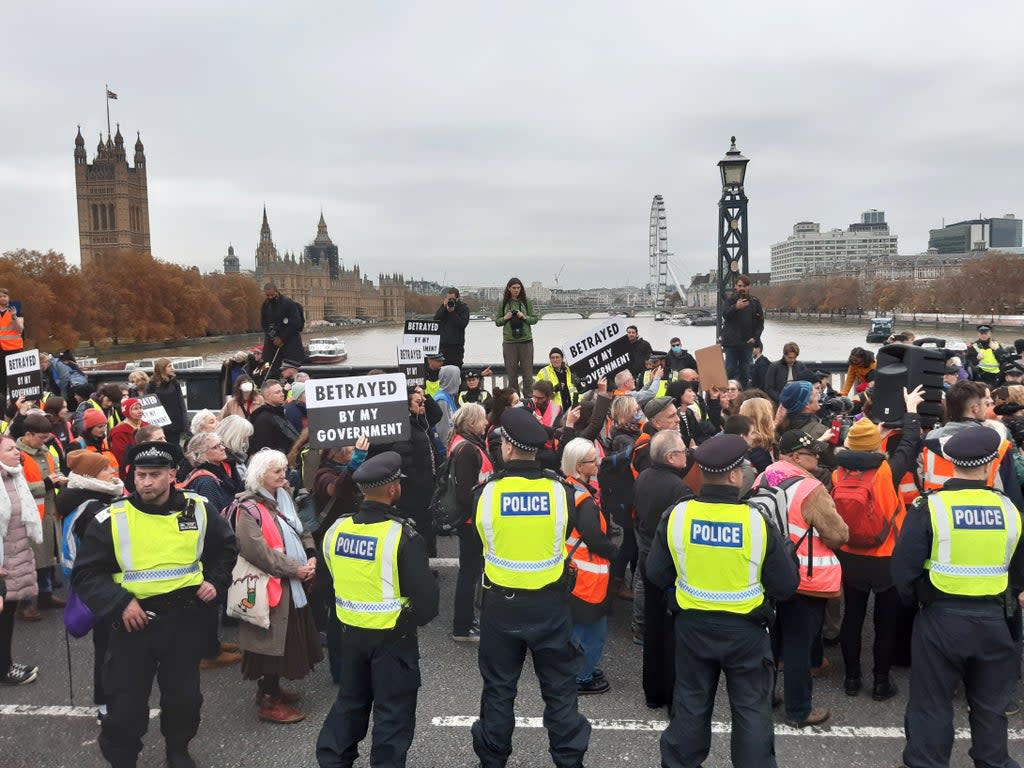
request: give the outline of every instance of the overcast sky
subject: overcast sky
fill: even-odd
[[[401,2],[108,2],[97,4],[11,3],[1,13],[0,250],[54,248],[79,261],[72,140],[80,122],[91,162],[100,130],[105,131],[104,83],[120,95],[110,106],[130,148],[139,129],[147,152],[153,254],[167,260],[220,270],[229,241],[251,269],[264,201],[278,249],[297,251],[314,237],[321,206],[345,265],[465,285],[503,283],[511,275],[549,285],[562,263],[561,286],[586,287],[646,283],[650,198],[664,194],[676,270],[686,277],[715,267],[719,161],[733,133],[749,162],[751,270],[769,269],[769,245],[786,237],[798,219],[844,228],[867,208],[883,208],[904,254],[925,249],[929,227],[978,215],[1024,214],[1020,193],[1024,3],[1016,2],[699,3]]]

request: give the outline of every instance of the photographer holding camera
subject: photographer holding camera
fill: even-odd
[[[447,364],[462,367],[464,362],[465,342],[465,330],[470,320],[470,311],[468,305],[460,301],[460,291],[456,288],[452,287],[447,290],[446,298],[435,313],[433,320],[439,323],[440,336],[439,351]]]
[[[527,298],[522,282],[513,276],[507,283],[503,297],[498,306],[494,324],[503,328],[503,355],[509,387],[521,393],[530,393],[533,381],[533,342],[531,326],[538,321],[531,301]],[[522,382],[521,387],[519,380],[521,376]]]
[[[275,379],[279,377],[282,366],[285,360],[299,365],[306,358],[301,336],[304,324],[303,312],[294,301],[280,294],[275,284],[269,282],[263,286],[265,300],[261,307],[261,326],[265,335],[262,353],[263,360],[269,362],[270,366],[263,380]]]

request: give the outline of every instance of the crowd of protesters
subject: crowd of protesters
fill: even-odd
[[[503,468],[503,413],[515,408],[530,412],[548,436],[535,461],[575,489],[578,510],[569,559],[576,567],[602,573],[570,597],[575,636],[585,652],[576,676],[577,695],[605,694],[613,687],[599,667],[615,602],[627,604],[643,699],[650,708],[672,708],[677,671],[672,616],[678,609],[674,597],[651,581],[645,567],[665,511],[702,491],[693,452],[722,433],[745,439],[743,498],[798,485],[785,531],[799,566],[800,586],[789,599],[777,603],[771,628],[773,665],[782,675],[770,696],[793,727],[822,724],[832,713],[813,703],[813,692],[832,672],[823,647],[840,645],[842,688],[852,698],[862,691],[862,628],[874,596],[871,697],[878,702],[900,695],[890,669],[911,664],[915,616],[922,601],[892,563],[909,510],[928,492],[942,489],[952,475],[941,445],[960,430],[981,424],[999,435],[1001,453],[990,483],[1018,509],[1024,508],[1024,342],[1002,348],[981,325],[977,341],[944,355],[942,414],[930,430],[922,430],[920,387],[902,392],[903,412],[894,420],[876,416],[876,354],[860,347],[847,351],[849,367],[834,391],[832,377],[803,363],[797,341],[786,342],[769,361],[762,346],[763,310],[742,277],[725,311],[724,357],[730,380],[723,386],[702,386],[702,373],[677,336],[660,353],[630,327],[631,366],[581,392],[558,347],[537,367],[531,328],[539,320],[521,282],[512,278],[495,310],[508,381],[487,392],[489,372],[464,364],[464,307],[455,288],[446,293],[435,318],[452,326],[425,383],[408,388],[409,438],[399,443],[309,449],[304,384],[314,373],[289,364],[271,379],[258,349],[224,362],[222,409],[190,414],[170,359],[157,360],[151,375],[136,371],[125,383],[90,386],[69,352],[45,361],[43,400],[9,402],[0,437],[0,533],[6,591],[0,621],[0,683],[31,683],[39,670],[11,657],[15,620],[33,622],[60,608],[62,522],[85,501],[95,502],[89,516],[133,487],[127,451],[139,442],[166,441],[184,447],[186,462],[178,471],[179,487],[197,492],[233,524],[241,556],[281,582],[283,598],[271,612],[269,630],[242,623],[236,644],[219,641],[224,615],[211,609],[203,668],[240,664],[243,679],[256,681],[258,717],[274,723],[295,723],[304,718],[297,696],[280,685],[309,675],[326,650],[332,678],[339,680],[341,644],[330,578],[316,552],[334,521],[357,510],[361,493],[351,477],[368,458],[393,450],[400,457],[402,493],[395,506],[436,556],[438,531],[431,503],[436,488],[450,481],[462,523],[449,530],[458,540],[458,569],[450,617],[453,642],[480,642],[474,595],[485,565],[476,528],[476,489]],[[1016,670],[998,704],[1003,725],[1018,709],[1021,621],[1019,551],[1009,567],[1008,632],[1014,639]],[[884,537],[870,546],[858,539],[854,514],[875,515],[886,522]],[[168,419],[162,428],[146,424],[138,396],[155,394]],[[104,703],[99,661],[106,648],[103,631],[95,634],[95,700],[102,716]],[[263,517],[275,520],[280,545],[271,547]],[[287,301],[273,289],[267,302]],[[909,332],[894,342],[914,342]]]

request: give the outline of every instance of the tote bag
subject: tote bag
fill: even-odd
[[[232,572],[232,581],[227,594],[227,615],[267,630],[270,625],[270,607],[268,598],[269,575],[253,565],[243,557],[239,556]]]

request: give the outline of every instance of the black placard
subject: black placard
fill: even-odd
[[[416,345],[403,345],[397,346],[397,360],[399,371],[405,375],[409,386],[413,385],[424,386],[426,371],[426,366],[423,348]]]
[[[606,377],[610,380],[616,373],[629,367],[630,357],[630,348],[626,330],[627,323],[624,318],[610,318],[584,335],[564,346],[565,360],[571,370],[578,390],[583,391],[593,389],[600,378]]]
[[[30,401],[39,401],[42,396],[42,375],[40,367],[39,351],[36,349],[7,354],[5,361],[8,395],[9,399],[15,400],[22,397]]]
[[[372,444],[386,444],[410,439],[410,428],[406,377],[402,374],[381,374],[373,376],[359,376],[325,379],[309,379],[305,389],[310,443],[315,448],[354,445],[360,436],[366,436]]]
[[[434,321],[406,320],[402,344],[406,346],[419,346],[423,348],[424,354],[438,354],[440,344],[440,327],[438,322]]]

